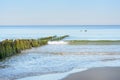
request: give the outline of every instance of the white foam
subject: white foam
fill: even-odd
[[[48,41],[48,44],[67,44],[67,42],[63,41]]]
[[[64,78],[70,74],[82,71],[86,70],[88,69],[74,69],[68,72],[60,73],[58,73],[50,74],[38,76],[26,77],[27,78],[16,79],[19,80],[59,80]]]

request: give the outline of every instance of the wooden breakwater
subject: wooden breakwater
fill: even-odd
[[[45,45],[49,42],[47,41],[54,40],[58,40],[59,39],[60,40],[64,38],[69,37],[65,35],[66,36],[61,36],[59,37],[55,36],[51,36],[43,38],[35,39],[22,39],[10,40],[6,39],[6,40],[0,42],[0,59],[3,59],[7,57],[11,56],[15,54],[21,53],[21,51],[27,49],[31,49],[33,47],[38,47],[44,45]]]
[[[51,41],[58,41],[63,39],[67,37],[69,37],[69,35],[65,35],[63,36],[59,36],[61,37],[54,36]]]

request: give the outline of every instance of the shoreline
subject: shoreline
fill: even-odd
[[[78,72],[84,71],[88,69],[84,68],[82,69],[74,69],[70,71],[65,72],[51,73],[40,75],[33,76],[29,76],[22,78],[14,79],[17,80],[60,80],[70,75],[71,74]]]
[[[99,67],[97,68],[92,68],[84,71],[71,74],[66,77],[60,80],[120,80],[120,67]]]
[[[60,73],[56,73],[41,75],[35,76],[31,76],[23,78],[17,79],[15,80],[34,80],[32,79],[39,80],[120,80],[120,75],[119,77],[120,71],[120,67],[95,67],[97,68],[84,69],[86,68],[82,69],[74,69],[68,72]]]

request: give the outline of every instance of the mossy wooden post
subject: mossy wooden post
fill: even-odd
[[[15,40],[14,43],[16,49],[16,53],[20,53],[21,51],[20,47],[19,40]]]
[[[13,49],[11,45],[13,42],[12,40],[5,40],[1,42],[0,45],[0,57],[3,58],[9,56],[10,56],[14,53]]]
[[[5,48],[3,42],[1,42],[0,45],[0,57],[1,59],[5,57]]]
[[[39,45],[39,44],[38,40],[33,39],[32,42],[32,47],[38,47]]]
[[[12,54],[11,51],[12,50],[10,44],[10,43],[7,39],[4,43],[5,49],[5,56],[10,56]]]

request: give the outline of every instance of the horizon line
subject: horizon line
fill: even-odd
[[[65,24],[61,24],[55,25],[56,24],[48,25],[49,24],[45,25],[47,24],[41,25],[32,25],[26,24],[28,25],[0,25],[1,26],[120,26],[120,24],[86,24],[88,25],[82,24],[78,24],[80,25],[75,24],[71,25],[72,24],[67,24],[63,25]]]

